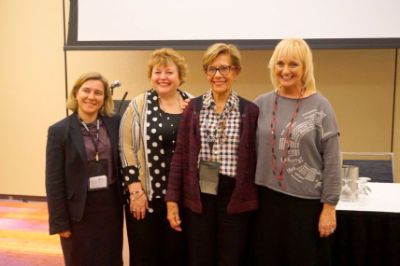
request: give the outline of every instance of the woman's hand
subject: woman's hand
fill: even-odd
[[[167,204],[167,218],[170,224],[171,228],[175,230],[180,232],[182,231],[181,222],[182,222],[179,215],[179,208],[177,203],[175,202],[169,201],[165,204]]]
[[[188,105],[189,104],[191,99],[189,98],[186,99],[182,101],[181,102],[180,106],[182,110],[185,110]]]
[[[71,231],[69,230],[65,231],[59,233],[60,237],[65,238],[69,238],[71,235]]]
[[[143,190],[140,182],[135,182],[133,183],[132,183],[128,186],[130,194],[130,212],[132,213],[133,217],[137,219],[137,220],[144,219],[146,214],[146,210],[148,209],[148,202],[147,197],[145,194],[144,190]]]
[[[319,222],[319,228],[320,237],[327,237],[334,233],[334,232],[336,228],[336,210],[335,206],[325,203],[324,202],[323,208],[320,215]]]

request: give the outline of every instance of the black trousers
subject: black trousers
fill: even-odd
[[[172,266],[184,266],[186,258],[185,243],[185,238],[183,233],[175,231],[171,228],[167,219],[166,204],[163,199],[152,199],[151,206],[154,211],[153,213],[147,212],[144,220],[136,220],[129,211],[129,207],[125,207],[126,215],[126,221],[130,255],[130,266],[157,266],[161,265]]]
[[[103,266],[122,266],[122,240],[123,210],[121,202],[118,195],[119,191],[115,183],[107,189],[88,192],[87,197],[84,215],[83,219],[79,222],[75,221],[71,221],[71,236],[68,238],[60,238],[66,266],[86,266],[90,265]]]
[[[248,240],[249,224],[252,213],[247,212],[236,214],[227,214],[227,207],[233,190],[235,186],[235,179],[220,175],[218,194],[217,196],[202,193],[201,198],[203,209],[201,214],[195,213],[186,209],[183,222],[188,239],[189,261],[188,265],[193,266],[233,266],[246,265],[246,255]]]
[[[318,265],[329,266],[331,261],[329,251],[329,238],[320,238],[318,228],[319,218],[322,208],[322,203],[318,200],[297,198],[263,187],[259,187],[260,198],[259,208],[255,215],[253,230],[253,241],[255,266],[314,266]]]

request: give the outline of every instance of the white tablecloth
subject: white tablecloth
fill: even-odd
[[[359,195],[358,200],[353,202],[338,201],[337,210],[354,211],[384,212],[400,213],[400,183],[371,183],[373,182],[367,184],[371,188],[371,192],[367,195]]]

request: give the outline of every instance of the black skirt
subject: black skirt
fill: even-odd
[[[313,266],[322,265],[326,266],[330,265],[331,261],[329,250],[329,238],[321,238],[318,231],[319,217],[323,206],[319,199],[305,199],[291,196],[263,187],[259,187],[259,208],[256,213],[253,229],[253,240],[255,265],[294,266]]]
[[[68,238],[60,238],[66,266],[86,266],[90,265],[103,266],[122,266],[122,234],[123,218],[121,202],[119,198],[117,185],[113,184],[107,189],[88,192],[87,197],[84,215],[82,220],[78,222],[71,220],[71,236]]]

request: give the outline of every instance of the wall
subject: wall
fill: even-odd
[[[1,92],[0,103],[0,119],[1,123],[0,152],[0,194],[25,195],[44,195],[44,175],[46,130],[49,124],[64,117],[65,113],[63,46],[63,34],[62,1],[46,0],[35,1],[25,0],[0,0],[0,88]]]
[[[394,59],[395,53],[393,49],[377,49],[373,50],[314,50],[314,56],[318,88],[332,103],[336,111],[342,133],[342,150],[347,151],[389,151],[391,148],[394,65]],[[104,52],[73,51],[68,53],[68,71],[70,78],[70,84],[83,70],[92,69],[107,72],[110,79],[118,79],[122,81],[123,86],[116,90],[115,98],[120,99],[124,91],[128,91],[129,99],[140,92],[149,88],[145,65],[151,52],[108,51]],[[269,72],[267,68],[267,59],[271,56],[271,51],[243,51],[243,70],[236,84],[237,91],[242,95],[250,99],[254,99],[258,95],[272,89],[269,79]],[[202,73],[200,64],[202,51],[179,51],[188,61],[190,71],[187,83],[182,86],[197,96],[207,89],[206,79]]]
[[[1,0],[0,5],[0,87],[2,94],[0,101],[0,119],[2,126],[0,142],[0,194],[45,196],[44,185],[45,144],[48,126],[65,117],[65,100],[62,1],[46,0],[35,1],[23,0]],[[331,102],[336,112],[341,131],[341,145],[343,151],[391,151],[391,146],[396,54],[394,49],[359,49],[355,50],[314,50],[317,84],[319,89]],[[123,86],[115,90],[115,98],[120,99],[125,91],[129,92],[128,99],[150,87],[146,73],[146,63],[152,51],[69,51],[66,56],[68,89],[82,72],[91,71],[100,71],[111,81],[117,79],[121,80]],[[263,92],[271,90],[267,61],[271,54],[270,49],[261,51],[243,51],[243,70],[236,85],[237,92],[251,100]],[[188,62],[190,71],[187,82],[183,87],[197,96],[208,87],[200,65],[202,51],[180,51]],[[394,137],[394,151],[400,155],[400,63],[398,58],[397,63],[396,99],[397,103]],[[400,163],[397,158],[398,169]]]

